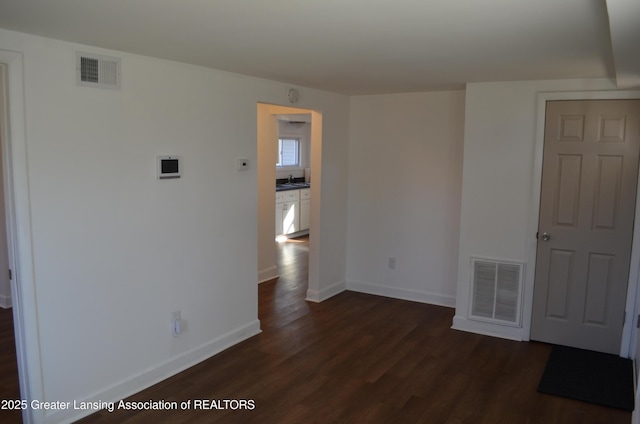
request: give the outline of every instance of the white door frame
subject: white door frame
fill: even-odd
[[[6,74],[5,79],[6,115],[7,127],[2,147],[3,154],[5,202],[6,206],[9,264],[14,273],[11,283],[15,338],[21,398],[29,403],[33,400],[44,400],[40,343],[39,337],[34,266],[32,251],[31,214],[28,175],[25,108],[23,70],[23,58],[21,53],[0,50],[0,62],[5,66]],[[22,411],[23,423],[44,422],[44,410],[35,410],[28,408]]]
[[[523,311],[523,328],[528,340],[530,335],[533,309],[533,291],[534,285],[537,243],[535,235],[538,230],[542,174],[544,135],[546,102],[556,100],[603,100],[640,99],[640,90],[623,90],[619,91],[588,91],[566,92],[542,92],[537,95],[537,115],[533,170],[534,174],[532,192],[532,206],[529,223],[527,244],[528,242],[529,255],[528,264],[525,279],[527,283],[525,287]],[[638,290],[640,283],[640,225],[634,225],[634,229],[629,277],[625,309],[626,319],[623,328],[620,356],[627,357],[632,357],[636,354],[632,351],[638,333],[634,329],[635,318],[640,312],[640,299],[636,300],[640,294]],[[636,200],[635,222],[640,224],[640,183],[639,181]]]

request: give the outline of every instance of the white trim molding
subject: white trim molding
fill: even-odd
[[[5,181],[5,194],[7,221],[9,264],[14,273],[14,277],[11,281],[12,292],[15,296],[13,302],[13,311],[19,381],[21,398],[28,401],[44,399],[44,388],[42,374],[42,356],[40,346],[37,303],[35,285],[35,273],[33,260],[31,210],[28,173],[23,55],[19,52],[0,50],[0,63],[5,64],[7,72],[6,81],[8,136],[3,142],[3,162]],[[22,419],[25,423],[44,422],[44,410],[23,409]]]
[[[10,296],[4,295],[0,295],[0,308],[7,309],[11,308],[12,306],[12,297]]]
[[[469,319],[463,316],[456,315],[453,319],[452,329],[480,334],[495,337],[518,341],[523,341],[522,334],[522,329],[518,327],[498,325],[494,323],[480,321]]]
[[[258,274],[258,284],[275,279],[279,277],[278,269],[276,265],[272,265],[272,266],[266,268],[259,271]]]
[[[446,307],[455,308],[456,296],[445,295],[437,293],[385,286],[372,283],[357,281],[347,281],[346,286],[347,290],[405,300]]]
[[[83,402],[118,401],[164,380],[189,368],[249,338],[261,333],[260,322],[255,320],[204,344],[181,354],[167,361],[103,389],[83,399],[78,399],[78,403]],[[65,409],[51,412],[46,417],[48,422],[69,422],[77,420],[96,411],[93,410],[84,410]]]
[[[305,300],[310,302],[319,303],[324,301],[346,290],[346,286],[345,282],[340,282],[334,284],[319,291],[318,290],[308,289],[307,292],[306,298]]]

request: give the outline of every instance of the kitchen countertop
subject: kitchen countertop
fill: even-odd
[[[310,188],[310,183],[300,182],[296,182],[292,183],[287,183],[277,184],[276,187],[276,192],[282,191],[295,190]]]

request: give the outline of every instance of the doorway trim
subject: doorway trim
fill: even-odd
[[[621,90],[619,91],[587,91],[565,92],[540,92],[537,96],[537,112],[534,151],[532,197],[529,225],[527,232],[528,253],[528,263],[532,265],[526,268],[523,313],[523,334],[526,335],[526,340],[530,340],[531,324],[533,309],[533,293],[535,277],[536,251],[537,243],[535,235],[538,230],[542,172],[546,102],[556,100],[607,100],[640,99],[640,90]],[[633,331],[634,318],[640,311],[635,307],[640,305],[636,300],[640,283],[640,225],[634,225],[634,229],[631,256],[631,262],[625,307],[626,320],[623,327],[620,351],[620,357],[633,357],[632,347],[637,336],[637,331]],[[640,183],[637,190],[635,218],[634,223],[640,223]]]
[[[9,263],[14,275],[11,283],[15,338],[20,390],[21,398],[28,401],[44,399],[42,372],[35,283],[35,272],[33,264],[31,222],[28,171],[23,66],[23,58],[22,53],[0,50],[0,63],[4,64],[6,72],[5,79],[5,105],[6,129],[2,147],[5,183],[5,193]],[[22,419],[25,423],[38,422],[44,420],[44,410],[35,410],[28,408],[23,411]]]

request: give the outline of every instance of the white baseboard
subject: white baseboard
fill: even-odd
[[[519,327],[506,326],[502,325],[485,322],[470,320],[464,317],[456,315],[453,319],[452,329],[463,331],[511,340],[520,341],[527,340],[523,335],[523,329]]]
[[[12,307],[12,300],[11,295],[0,295],[0,308],[7,309]]]
[[[347,281],[347,290],[383,296],[387,297],[424,303],[455,308],[456,296],[444,295],[440,294],[386,286],[356,281]]]
[[[83,399],[77,399],[76,402],[96,402],[100,401],[109,402],[116,402],[132,395],[172,376],[201,362],[232,346],[260,333],[260,323],[258,319],[202,345],[168,360],[150,369],[107,387]],[[78,410],[70,409],[56,411],[45,415],[45,422],[53,422],[57,423],[72,422],[98,411],[92,410]]]
[[[308,230],[303,230],[293,233],[287,234],[287,238],[295,238],[307,235],[309,235],[309,230],[307,229]]]
[[[344,282],[340,282],[331,286],[319,291],[315,290],[307,289],[306,301],[312,302],[319,303],[332,297],[346,290],[346,286]]]
[[[259,271],[258,276],[258,284],[268,281],[272,280],[279,277],[278,269],[276,265],[274,265]]]

